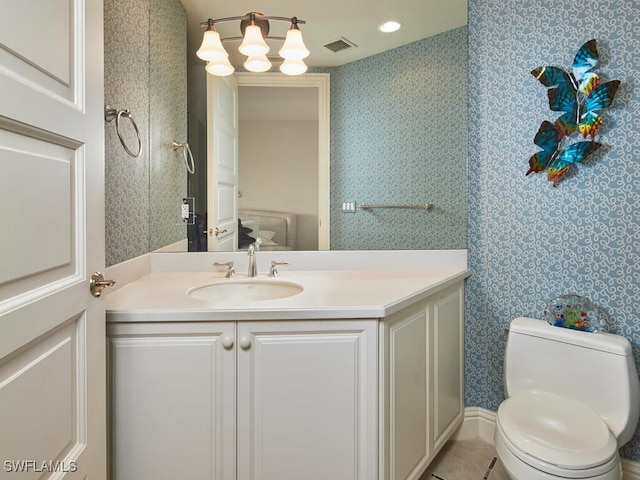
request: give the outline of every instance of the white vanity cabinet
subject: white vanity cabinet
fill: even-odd
[[[463,421],[464,411],[464,347],[463,282],[459,283],[384,319],[380,326],[379,352],[381,360],[380,416],[380,478],[386,480],[417,480],[444,444]]]
[[[111,413],[111,479],[297,480],[417,480],[463,420],[463,280],[411,304],[385,318],[178,322],[153,320],[112,322],[108,323]]]
[[[303,321],[208,322],[198,323],[114,323],[109,325],[111,377],[111,479],[116,480],[151,478],[155,480],[183,478],[194,479],[244,480],[353,479],[369,480],[377,476],[377,320],[314,320]]]

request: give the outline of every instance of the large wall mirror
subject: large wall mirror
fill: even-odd
[[[328,83],[328,138],[323,139],[321,85],[278,86],[247,80],[252,74],[238,75],[239,153],[238,217],[271,249],[437,249],[466,248],[466,182],[468,119],[466,5],[463,20],[455,27],[339,66],[311,66],[309,78],[326,76]],[[192,59],[195,47],[187,43],[187,31],[191,29],[193,0],[128,0],[105,0],[105,102],[133,111],[144,143],[142,158],[132,159],[124,155],[110,124],[106,126],[106,157],[107,263],[111,265],[150,251],[205,250],[211,226],[209,222],[207,176],[207,77],[202,63]],[[268,233],[274,229],[270,219],[259,218],[262,211],[278,213],[276,222],[295,220],[294,244]],[[189,142],[196,166],[194,175],[188,173],[181,152],[170,149],[172,141]],[[433,209],[361,209],[364,203],[374,206],[418,206],[432,203]],[[195,215],[186,220],[181,217],[181,204],[188,199]],[[447,8],[444,1],[441,6],[425,5],[419,8]],[[278,9],[296,10],[295,2]],[[121,39],[127,37],[129,47],[123,49]],[[225,16],[213,10],[206,15]],[[326,142],[326,164],[322,157]],[[147,32],[140,25],[150,25]]]

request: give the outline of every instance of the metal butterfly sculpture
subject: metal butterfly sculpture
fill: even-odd
[[[535,69],[530,73],[548,88],[549,106],[551,110],[564,113],[552,123],[545,120],[541,125],[533,142],[544,150],[530,157],[530,167],[526,175],[546,171],[548,179],[556,187],[558,182],[569,170],[571,166],[577,164],[602,145],[593,141],[603,122],[598,112],[603,109],[610,106],[620,84],[619,79],[602,83],[599,76],[591,71],[597,65],[598,59],[596,40],[592,39],[584,44],[577,52],[570,72],[560,67],[544,66]],[[591,136],[591,141],[576,142],[565,147],[567,138],[577,131],[585,138]]]
[[[553,187],[557,186],[558,181],[569,171],[571,165],[579,162],[598,149],[602,146],[600,143],[592,141],[582,141],[573,143],[563,148],[560,146],[561,140],[561,133],[556,126],[557,125],[545,120],[542,123],[534,139],[534,143],[543,149],[532,156],[529,161],[530,167],[526,175],[547,171],[547,176],[548,180],[553,182]]]

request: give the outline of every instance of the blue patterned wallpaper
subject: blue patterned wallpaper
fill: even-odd
[[[149,141],[151,150],[150,161],[150,229],[149,252],[187,238],[186,226],[180,216],[180,206],[187,191],[187,168],[181,150],[174,151],[171,146],[173,139],[181,143],[187,141],[187,60],[186,11],[179,0],[150,0],[150,7],[150,121],[150,134]]]
[[[179,0],[104,0],[105,40],[105,102],[117,108],[130,110],[140,131],[142,150],[138,158],[131,158],[121,146],[116,133],[114,122],[105,123],[105,179],[106,265],[110,266],[146,253],[151,250],[186,238],[186,227],[180,223],[179,210],[183,195],[186,190],[186,170],[182,158],[170,149],[171,140],[186,141],[187,132],[186,93],[186,13]]]
[[[632,340],[636,364],[640,364],[640,165],[637,152],[640,141],[640,89],[640,4],[635,0],[600,0],[594,3],[575,0],[470,0],[469,29],[470,59],[470,124],[469,201],[469,265],[473,273],[467,285],[466,316],[466,405],[496,410],[503,399],[502,358],[506,339],[502,329],[519,315],[540,317],[547,300],[559,294],[572,292],[588,297],[607,312],[618,333]],[[623,81],[612,107],[604,111],[604,125],[597,139],[606,146],[581,165],[576,174],[554,187],[542,174],[525,177],[529,157],[538,150],[532,142],[541,121],[557,117],[548,108],[546,89],[528,72],[539,65],[570,66],[577,49],[590,38],[597,38],[601,62],[596,71],[605,78]],[[622,450],[623,456],[640,462],[640,430]],[[567,368],[587,368],[591,366],[571,365],[568,358]]]
[[[149,70],[148,66],[149,50],[149,30],[141,27],[149,24],[149,10],[148,1],[134,0],[104,0],[104,37],[105,103],[119,109],[129,109],[139,129],[141,138],[149,139],[149,109],[148,100]],[[127,154],[120,144],[115,127],[115,122],[105,123],[105,198],[106,262],[107,266],[147,253],[149,246],[149,148],[148,141],[143,141],[141,155],[134,159]]]
[[[465,26],[377,55],[331,69],[331,249],[433,249],[466,248],[467,97],[467,30]],[[414,210],[382,210],[341,213],[341,204],[346,201],[374,204],[412,205],[433,202],[436,207],[434,211]]]

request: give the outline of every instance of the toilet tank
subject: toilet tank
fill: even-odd
[[[584,332],[550,325],[544,320],[520,317],[511,322],[504,359],[505,392],[508,397],[525,390],[538,389],[555,393],[587,404],[601,416],[618,439],[619,447],[630,440],[633,435],[640,413],[640,391],[637,371],[632,354],[631,343],[625,338],[614,334]]]

